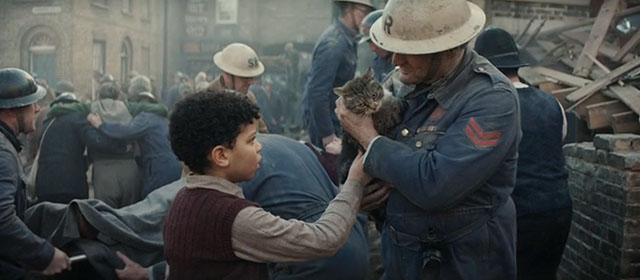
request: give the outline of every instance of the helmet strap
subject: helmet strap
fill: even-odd
[[[18,134],[24,131],[24,126],[23,128],[24,120],[24,107],[14,109],[16,110],[17,134]],[[29,104],[28,106],[30,106]]]

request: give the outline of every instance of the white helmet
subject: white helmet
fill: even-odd
[[[227,46],[221,51],[217,53],[213,56],[213,63],[223,71],[232,75],[242,77],[257,77],[264,73],[264,66],[253,49],[246,45],[241,43],[232,43]]]
[[[487,17],[479,6],[465,0],[390,0],[385,7],[382,17],[373,24],[370,30],[371,40],[378,46],[388,51],[404,54],[431,54],[449,50],[469,42],[482,31]]]
[[[374,5],[372,4],[371,0],[335,0],[335,2],[347,2],[359,4],[370,7],[370,8],[375,9]]]

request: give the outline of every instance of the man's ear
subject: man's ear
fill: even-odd
[[[211,162],[213,167],[228,167],[230,163],[229,162],[228,153],[229,149],[221,145],[218,145],[211,150],[210,154]]]

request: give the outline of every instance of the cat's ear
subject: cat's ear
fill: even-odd
[[[373,77],[374,72],[373,71],[372,67],[369,67],[368,69],[363,76],[364,77],[368,79],[372,79]]]
[[[342,96],[345,94],[345,90],[344,87],[337,87],[333,89],[334,93],[335,93],[340,96]]]

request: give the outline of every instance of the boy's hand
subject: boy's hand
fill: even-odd
[[[359,151],[350,168],[348,175],[347,180],[356,180],[363,186],[367,185],[372,179],[365,171],[364,173],[364,157],[363,152]]]

